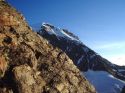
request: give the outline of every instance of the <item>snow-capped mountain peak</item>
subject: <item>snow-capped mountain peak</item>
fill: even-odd
[[[51,35],[56,35],[58,37],[64,38],[72,40],[78,41],[80,40],[76,37],[74,36],[76,35],[70,34],[64,29],[61,29],[54,26],[48,23],[43,23],[42,25],[42,29],[46,29],[44,30],[46,31]]]
[[[64,29],[61,29],[49,24],[44,24],[43,23],[42,28],[39,33],[42,37],[46,38],[49,42],[50,43],[54,46],[59,48],[63,51],[72,59],[74,63],[79,69],[83,74],[85,71],[85,75],[90,82],[94,82],[92,84],[94,85],[97,90],[97,92],[102,93],[120,93],[122,89],[125,84],[125,67],[119,66],[114,64],[102,57],[97,53],[85,45],[79,40],[77,36],[76,36],[70,32]],[[104,79],[105,83],[106,84],[102,84],[103,82],[101,84],[101,79],[103,81]],[[110,86],[107,85],[109,85],[108,82],[110,83]],[[96,77],[95,79],[93,78]],[[110,77],[111,76],[113,77]],[[120,81],[121,80],[123,81]],[[106,87],[107,86],[109,87]],[[104,91],[105,90],[107,91]]]

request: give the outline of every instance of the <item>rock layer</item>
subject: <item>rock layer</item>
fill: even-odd
[[[32,30],[25,21],[23,16],[12,7],[2,0],[0,0],[0,93],[96,93],[94,88],[86,79],[86,78],[81,76],[79,71],[73,63],[64,52],[56,48],[51,45],[44,39],[34,32]]]

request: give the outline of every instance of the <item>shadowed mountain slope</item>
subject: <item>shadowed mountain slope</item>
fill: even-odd
[[[79,40],[79,38],[72,33],[65,29],[61,29],[56,27],[52,25],[47,23],[43,23],[39,31],[38,32],[41,36],[48,40],[48,42],[52,44],[54,46],[59,48],[63,51],[72,59],[74,63],[79,69],[83,74],[85,71],[85,75],[90,82],[94,85],[97,91],[97,92],[102,93],[120,93],[122,89],[125,84],[125,67],[123,66],[119,66],[110,62],[104,58],[102,57],[94,51],[93,50],[89,48]],[[110,83],[110,84],[108,83],[109,81]],[[124,81],[121,81],[122,80]],[[103,82],[104,81],[106,82]],[[112,86],[109,86],[110,85]]]

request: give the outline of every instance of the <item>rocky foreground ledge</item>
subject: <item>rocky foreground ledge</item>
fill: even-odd
[[[2,0],[0,0],[0,93],[96,93],[94,87],[82,76],[81,76],[79,71],[73,63],[68,57],[65,53],[49,44],[46,40],[41,37],[36,33],[32,31],[32,30],[25,21],[24,17],[12,7]]]

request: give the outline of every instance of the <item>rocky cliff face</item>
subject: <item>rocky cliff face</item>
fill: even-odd
[[[94,88],[93,87],[86,79],[86,78],[81,76],[79,71],[73,63],[64,52],[63,52],[57,48],[55,48],[49,44],[46,40],[41,37],[36,33],[32,31],[32,30],[25,21],[23,16],[13,8],[2,0],[0,2],[0,93],[96,93]]]

